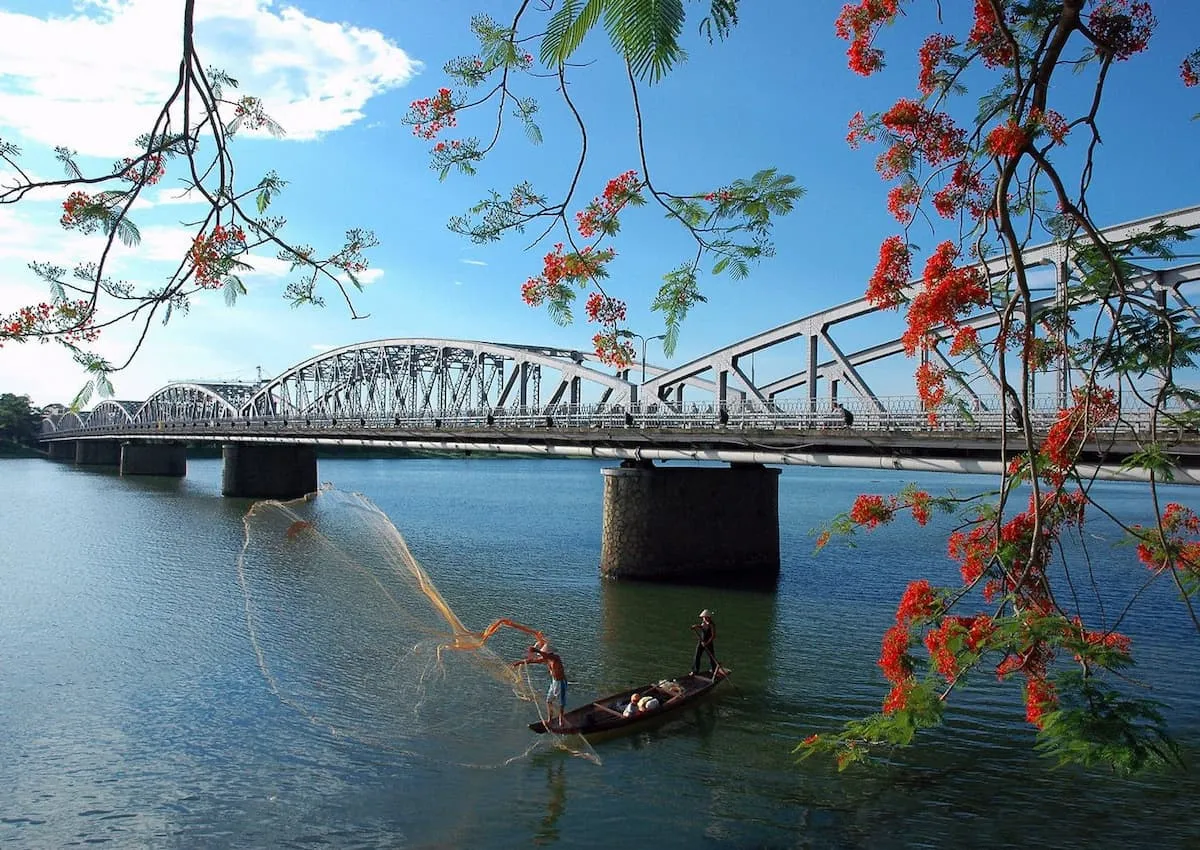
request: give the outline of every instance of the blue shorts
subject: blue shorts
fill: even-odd
[[[548,703],[557,699],[561,707],[565,707],[567,691],[567,682],[562,680],[552,680],[546,695],[546,699]]]

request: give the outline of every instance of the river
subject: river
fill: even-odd
[[[842,772],[816,758],[797,764],[791,750],[801,738],[877,710],[886,688],[876,665],[879,642],[907,580],[918,575],[949,584],[957,571],[944,555],[944,535],[903,522],[814,555],[811,530],[862,492],[891,493],[910,480],[934,491],[983,489],[988,479],[803,468],[785,468],[780,480],[782,579],[775,593],[601,582],[598,575],[603,463],[499,459],[321,460],[320,480],[368,496],[393,520],[457,614],[473,629],[508,614],[551,633],[568,663],[573,701],[686,670],[693,644],[688,626],[704,606],[717,611],[719,655],[735,674],[713,697],[660,726],[595,746],[601,765],[548,748],[503,766],[471,767],[408,755],[333,732],[280,700],[264,680],[250,636],[236,566],[249,501],[221,498],[219,460],[192,459],[185,479],[134,479],[37,459],[0,462],[0,845],[35,848],[109,842],[116,847],[681,847],[1200,846],[1200,778],[1178,771],[1129,779],[1075,768],[1057,770],[1033,751],[1034,732],[1024,721],[1016,682],[1000,684],[984,673],[956,700],[945,724],[883,768]],[[1170,587],[1161,581],[1143,594],[1128,625],[1140,663],[1133,675],[1153,686],[1188,757],[1200,756],[1200,642]],[[1093,567],[1114,606],[1147,576],[1128,549],[1096,557]],[[1105,500],[1126,520],[1149,521],[1141,487],[1106,483]],[[1200,507],[1200,491],[1176,487],[1169,498]]]

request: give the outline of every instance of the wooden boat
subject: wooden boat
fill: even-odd
[[[565,713],[561,722],[553,722],[548,730],[557,734],[579,734],[587,736],[616,731],[644,723],[674,711],[702,697],[730,676],[729,670],[720,669],[712,677],[702,674],[694,675],[688,674],[672,679],[663,680],[607,696]],[[627,716],[623,713],[631,696],[636,693],[641,696],[655,696],[659,701],[659,706]],[[546,722],[539,721],[528,725],[535,733],[547,732]]]

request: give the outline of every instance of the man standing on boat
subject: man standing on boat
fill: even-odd
[[[699,613],[700,622],[691,626],[691,629],[697,633],[698,641],[691,671],[693,676],[698,674],[702,654],[707,653],[710,666],[710,676],[715,677],[716,673],[721,669],[715,653],[715,625],[713,621],[713,613],[709,609],[705,609]]]
[[[567,690],[565,668],[561,656],[556,653],[551,643],[542,637],[536,644],[528,649],[525,658],[512,663],[513,669],[532,664],[546,664],[551,677],[551,683],[546,696],[548,722],[553,722],[556,716],[561,726],[565,709]]]

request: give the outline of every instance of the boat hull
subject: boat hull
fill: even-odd
[[[706,695],[729,677],[729,671],[720,670],[713,677],[689,674],[625,690],[602,698],[567,712],[560,723],[552,723],[548,731],[545,721],[538,721],[528,726],[536,733],[575,734],[594,736],[623,731],[630,728],[643,725],[692,703]],[[633,694],[656,696],[660,702],[658,707],[626,716],[622,712]]]

